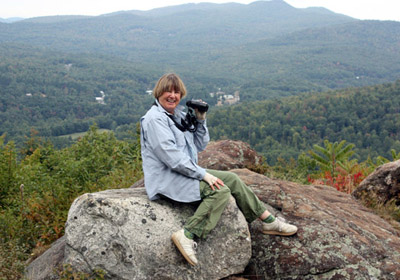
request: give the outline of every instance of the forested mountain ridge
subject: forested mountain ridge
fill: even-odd
[[[152,98],[145,93],[161,74],[148,68],[144,65],[136,65],[119,59],[94,55],[64,54],[57,52],[46,51],[13,45],[0,45],[0,52],[5,55],[0,62],[0,135],[6,132],[6,140],[12,139],[22,143],[23,135],[29,135],[31,127],[38,131],[39,135],[47,137],[85,131],[95,122],[102,128],[114,129],[118,126],[130,125],[134,127],[136,122],[149,106]],[[104,100],[105,104],[96,103],[96,97],[102,97],[101,91],[105,94]]]
[[[94,121],[102,128],[127,130],[127,125],[133,125],[151,104],[152,100],[145,92],[153,87],[158,77],[166,72],[175,71],[182,77],[188,88],[190,98],[201,98],[214,106],[217,100],[208,94],[219,89],[229,94],[239,90],[241,102],[277,98],[309,92],[319,93],[331,89],[363,86],[395,81],[400,75],[400,55],[397,47],[400,43],[400,23],[385,21],[362,21],[333,13],[325,9],[297,9],[280,0],[255,2],[247,5],[232,3],[218,5],[209,3],[191,4],[155,9],[147,12],[129,11],[94,17],[80,16],[63,16],[36,18],[8,24],[0,22],[0,134],[7,133],[7,140],[19,140],[29,133],[30,128],[36,128],[41,136],[52,137],[86,130]],[[101,91],[105,93],[105,104],[97,104],[94,97],[99,97]]]
[[[209,114],[208,123],[211,136],[214,140],[228,138],[247,142],[264,155],[269,163],[274,163],[279,156],[288,160],[291,156],[296,159],[301,152],[306,152],[312,148],[313,144],[321,144],[324,139],[334,142],[344,140],[355,145],[359,159],[365,160],[369,157],[374,158],[380,155],[390,159],[390,149],[400,150],[400,79],[394,83],[326,92],[317,95],[310,93],[295,97],[265,101],[253,102],[214,110]]]
[[[0,18],[0,23],[10,23],[22,20],[25,18],[13,17],[12,18],[8,18],[4,19],[5,18]]]
[[[200,3],[162,8],[138,13],[134,11],[94,17],[60,16],[29,19],[11,24],[0,24],[0,42],[18,42],[55,48],[64,51],[101,51],[107,53],[116,53],[136,59],[140,58],[142,54],[135,56],[135,51],[149,52],[163,50],[189,50],[194,51],[224,46],[240,45],[262,39],[271,38],[276,35],[313,27],[318,27],[354,21],[352,18],[332,13],[323,13],[294,8],[280,0],[255,2],[247,5],[233,3],[223,4]]]
[[[249,89],[243,93],[245,98],[250,100],[259,99],[265,99],[265,96],[276,97],[295,94],[306,91],[324,91],[330,89],[378,84],[387,81],[394,81],[400,77],[400,52],[398,47],[400,43],[400,23],[392,21],[381,22],[373,21],[359,21],[350,23],[314,29],[308,29],[279,36],[272,39],[249,44],[242,50],[233,50],[230,54],[238,59],[238,64],[246,70],[253,69],[253,71],[248,71],[249,76],[242,69],[241,76],[247,78],[249,82],[243,82],[242,88]]]
[[[361,21],[323,9],[297,9],[280,0],[255,2],[247,5],[233,3],[221,4],[201,3],[168,7],[146,11],[128,11],[93,17],[77,16],[62,16],[35,18],[9,24],[0,24],[0,43],[22,44],[70,53],[93,53],[117,56],[135,63],[142,63],[161,71],[176,71],[183,76],[187,75],[198,83],[210,83],[227,91],[241,90],[243,100],[257,100],[284,95],[285,96],[307,91],[319,91],[350,86],[361,86],[394,81],[400,74],[398,67],[400,60],[398,53],[386,47],[385,42],[391,42],[393,47],[399,44],[400,22]]]

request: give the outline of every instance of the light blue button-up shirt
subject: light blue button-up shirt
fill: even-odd
[[[143,163],[144,180],[145,186],[149,199],[152,200],[159,198],[159,193],[176,201],[185,202],[191,202],[200,200],[200,194],[199,183],[204,177],[206,170],[197,164],[197,153],[204,150],[209,141],[209,134],[206,125],[206,121],[200,121],[197,127],[197,131],[193,133],[188,131],[183,132],[177,128],[173,120],[167,116],[168,112],[156,101],[157,106],[153,105],[149,111],[141,118],[141,151]],[[175,116],[180,123],[180,119],[185,117],[185,113],[180,109],[184,106],[178,106],[175,110]]]

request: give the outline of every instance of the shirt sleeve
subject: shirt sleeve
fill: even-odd
[[[199,152],[203,151],[206,147],[208,143],[210,140],[208,129],[206,125],[206,120],[199,120],[197,125],[197,129],[195,133],[194,134],[194,143],[196,147]]]
[[[176,139],[174,134],[169,126],[168,119],[158,117],[150,120],[147,123],[144,129],[145,135],[145,141],[147,141],[154,154],[158,159],[172,170],[185,176],[200,180],[203,179],[206,171],[195,163],[191,158],[180,149],[178,148]]]

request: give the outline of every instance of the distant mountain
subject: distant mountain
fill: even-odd
[[[58,16],[49,16],[37,17],[29,18],[24,20],[24,23],[49,23],[54,23],[70,21],[78,20],[83,19],[91,18],[93,16],[75,15],[62,15]]]
[[[216,63],[222,65],[227,65],[228,57],[236,57],[237,65],[241,65],[236,69],[231,69],[231,75],[246,77],[247,82],[243,81],[241,89],[252,88],[251,92],[243,90],[245,99],[261,99],[268,95],[277,97],[288,94],[292,95],[306,89],[316,91],[325,91],[329,89],[344,88],[352,86],[363,86],[394,81],[400,77],[400,54],[397,47],[400,43],[400,23],[392,21],[358,21],[349,23],[318,28],[310,28],[254,43],[250,43],[243,47],[233,49]],[[248,69],[253,69],[251,79],[245,76]]]
[[[396,51],[399,41],[400,22],[362,21],[321,8],[297,9],[280,0],[254,2],[247,5],[235,3],[217,4],[207,3],[179,5],[144,11],[124,11],[92,17],[82,16],[63,16],[35,18],[8,24],[0,24],[0,44],[19,44],[70,53],[88,53],[117,56],[133,63],[140,63],[161,71],[175,71],[189,77],[189,82],[223,88],[227,91],[241,90],[242,100],[256,100],[296,94],[307,91],[320,91],[351,86],[361,86],[392,81],[400,76],[400,57]]]
[[[327,15],[331,15],[333,12],[325,8],[321,7],[307,7],[309,8],[304,8],[304,10],[312,13],[318,13]],[[338,15],[340,15],[339,13]]]
[[[30,19],[0,28],[1,42],[19,42],[52,47],[61,50],[92,50],[117,53],[137,52],[138,49],[168,49],[175,48],[192,50],[198,50],[235,45],[271,38],[277,35],[292,32],[306,28],[319,27],[353,21],[352,18],[332,13],[327,14],[294,8],[280,0],[255,2],[248,5],[234,3],[222,4],[203,3],[199,4],[189,4],[156,9],[144,12],[133,11],[117,13],[95,17],[44,17]]]
[[[17,17],[13,17],[11,18],[0,18],[0,22],[5,23],[11,23],[19,21],[24,20],[24,18]]]

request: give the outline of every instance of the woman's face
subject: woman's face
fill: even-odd
[[[160,96],[158,100],[161,106],[168,112],[172,114],[174,114],[174,111],[175,109],[179,104],[181,97],[181,96],[180,92],[175,92],[175,90],[170,90],[172,91],[165,92]]]

